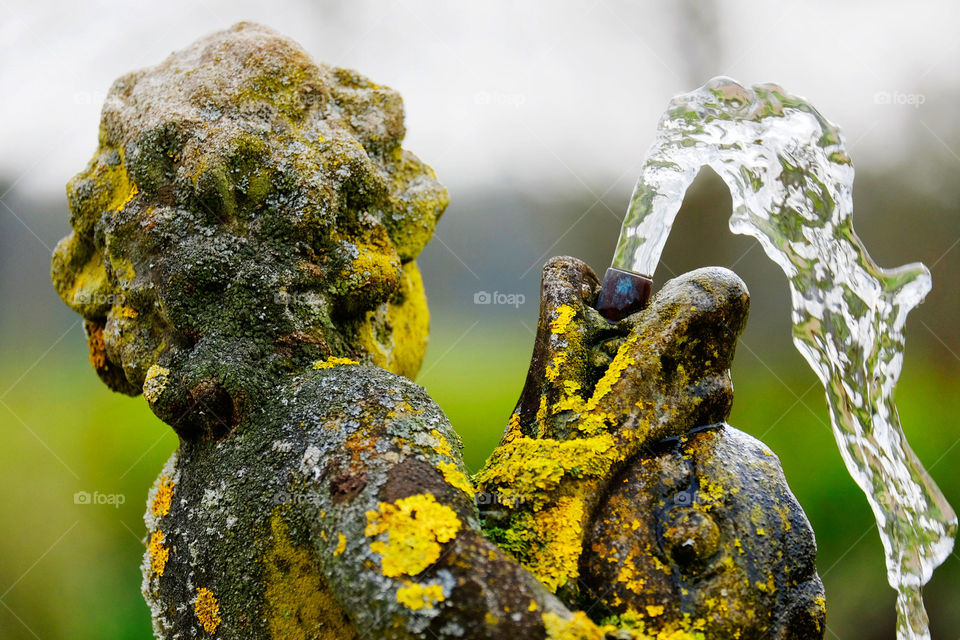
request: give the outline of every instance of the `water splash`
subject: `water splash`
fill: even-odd
[[[877,267],[852,228],[852,191],[854,172],[839,129],[820,115],[812,105],[771,83],[747,89],[729,78],[719,77],[695,91],[674,98],[662,119],[631,201],[612,266],[648,275],[653,273],[685,193],[702,166],[709,165],[725,182],[732,194],[731,232],[757,237],[767,254],[786,274],[791,290],[794,343],[824,385],[835,437],[850,474],[866,494],[881,533],[889,583],[897,591],[898,639],[905,640],[930,638],[920,589],[951,552],[958,518],[905,440],[893,397],[903,360],[904,328],[908,312],[923,300],[931,285],[929,270],[918,262],[890,270]]]

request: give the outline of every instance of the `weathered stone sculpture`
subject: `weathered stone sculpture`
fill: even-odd
[[[814,638],[823,636],[824,592],[814,567],[816,548],[808,521],[787,486],[776,458],[763,444],[724,423],[733,399],[730,369],[736,341],[746,321],[749,299],[745,286],[732,272],[717,268],[697,270],[666,283],[645,310],[611,326],[593,307],[601,284],[586,264],[562,257],[545,266],[537,343],[525,388],[503,440],[476,479],[483,496],[494,496],[484,507],[484,531],[572,607],[589,611],[592,617],[646,633],[704,632],[709,638]]]
[[[73,233],[57,245],[52,274],[59,295],[86,319],[91,362],[113,390],[144,395],[154,413],[177,431],[181,443],[149,494],[143,588],[158,638],[556,638],[657,637],[817,638],[822,636],[823,590],[815,573],[813,533],[783,479],[776,459],[763,445],[723,424],[733,398],[728,366],[749,305],[744,285],[728,270],[701,270],[666,284],[647,309],[611,326],[591,308],[599,285],[590,268],[573,259],[554,259],[545,268],[539,334],[526,386],[502,442],[473,484],[465,475],[456,434],[439,408],[412,382],[426,346],[428,315],[415,258],[429,239],[448,197],[429,168],[400,146],[404,132],[400,97],[351,71],[314,64],[295,43],[262,26],[242,24],[203,39],[151,68],[116,81],[105,103],[97,155],[68,187]]]

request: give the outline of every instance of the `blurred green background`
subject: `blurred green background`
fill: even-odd
[[[752,3],[679,2],[676,9],[610,1],[590,4],[563,1],[547,13],[496,2],[488,9],[441,10],[438,3],[411,3],[395,16],[379,16],[372,2],[292,2],[277,10],[252,2],[172,3],[173,9],[110,12],[109,1],[87,11],[54,2],[38,2],[32,13],[2,16],[0,84],[28,77],[44,86],[62,83],[65,103],[52,107],[23,87],[0,106],[0,148],[16,150],[0,162],[0,639],[151,638],[149,615],[139,593],[145,491],[178,443],[172,431],[152,416],[143,400],[109,393],[88,364],[80,321],[55,297],[47,277],[50,249],[69,230],[62,185],[94,149],[97,107],[111,79],[212,29],[251,16],[297,36],[317,58],[355,67],[400,90],[408,102],[408,146],[431,163],[451,191],[452,203],[420,261],[432,311],[432,342],[419,378],[463,437],[466,463],[475,472],[498,440],[524,379],[536,324],[540,267],[551,255],[576,255],[601,272],[607,266],[642,155],[668,97],[723,71],[748,82],[772,79],[809,98],[846,130],[857,172],[855,226],[877,262],[887,267],[922,260],[932,269],[934,290],[908,320],[906,359],[896,398],[909,442],[953,505],[960,506],[960,329],[957,284],[960,267],[960,125],[954,76],[960,50],[937,30],[957,21],[953,4],[932,2],[907,12],[884,2],[844,11],[820,1],[768,16]],[[734,366],[736,397],[731,423],[763,440],[779,455],[791,486],[814,526],[819,544],[818,566],[828,595],[828,639],[894,638],[894,593],[886,584],[881,546],[867,502],[847,474],[831,434],[822,389],[791,343],[786,280],[753,240],[728,233],[729,199],[715,175],[704,171],[687,197],[655,280],[713,263],[737,270],[752,292],[752,312]],[[960,622],[960,555],[954,553],[924,590],[934,637],[956,637]],[[767,49],[764,30],[804,43],[804,24],[829,22],[845,34],[818,53],[812,45]],[[925,97],[921,108],[881,105],[874,92],[895,90]],[[474,305],[477,291],[521,294],[526,300],[517,306]],[[116,31],[131,48],[131,59],[111,57],[100,41]],[[74,504],[75,492],[121,497],[122,504]],[[632,68],[631,82],[610,87],[610,63]],[[47,135],[33,149],[17,143],[30,127]],[[158,35],[116,30],[148,23]],[[756,24],[729,19],[756,11]],[[76,99],[77,86],[87,91],[91,104]],[[94,73],[76,82],[68,75]],[[30,46],[41,56],[28,62]],[[605,91],[626,92],[614,100]]]

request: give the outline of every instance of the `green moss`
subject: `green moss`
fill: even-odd
[[[292,65],[279,69],[274,69],[269,72],[254,76],[248,81],[248,85],[239,92],[235,99],[238,106],[244,103],[262,101],[270,104],[277,108],[284,116],[293,120],[300,119],[309,105],[305,103],[301,92],[305,84],[310,78],[307,70]]]

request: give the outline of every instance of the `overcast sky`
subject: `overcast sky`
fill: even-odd
[[[297,39],[318,60],[353,68],[402,92],[407,109],[408,146],[431,164],[451,189],[500,184],[575,186],[581,182],[595,190],[629,188],[660,113],[672,95],[694,88],[712,75],[727,74],[746,84],[774,80],[793,93],[806,96],[845,131],[857,165],[895,162],[901,142],[915,136],[950,138],[954,76],[959,56],[957,7],[953,2],[722,2],[722,9],[705,0],[682,2],[619,2],[615,0],[528,2],[306,1],[264,2],[197,0],[147,3],[37,0],[0,5],[0,175],[39,195],[62,192],[65,181],[84,166],[95,146],[100,104],[112,80],[131,69],[153,64],[203,34],[243,19],[264,22]],[[876,97],[886,91],[892,105]]]

